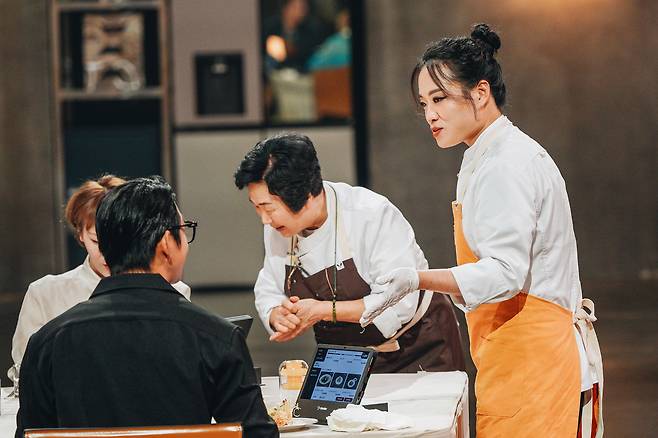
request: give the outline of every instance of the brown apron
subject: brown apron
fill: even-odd
[[[372,371],[379,373],[430,371],[441,371],[464,370],[465,367],[457,321],[451,303],[444,295],[434,293],[429,307],[421,319],[398,338],[399,350],[390,352],[379,352]],[[370,287],[360,276],[348,248],[343,253],[349,257],[342,261],[342,269],[330,266],[316,273],[306,276],[302,275],[301,269],[295,269],[290,265],[286,265],[286,283],[285,291],[287,296],[297,296],[302,299],[309,298],[331,302],[334,277],[334,269],[336,276],[336,301],[358,300],[370,294]],[[317,343],[324,343],[359,346],[376,346],[388,341],[373,324],[363,328],[357,323],[320,321],[313,326]],[[337,213],[334,233],[342,232],[342,227],[337,227],[341,220]],[[419,296],[419,306],[424,293],[429,292],[422,292]]]

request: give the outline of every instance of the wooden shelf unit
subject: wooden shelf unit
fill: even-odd
[[[164,0],[110,1],[72,1],[50,0],[51,58],[52,62],[51,77],[53,96],[55,181],[53,187],[55,199],[55,217],[62,217],[61,207],[68,199],[70,189],[76,185],[70,181],[72,174],[85,174],[84,170],[67,168],[71,165],[72,142],[79,144],[83,135],[93,137],[93,129],[100,126],[99,135],[105,135],[98,144],[108,143],[107,134],[116,135],[120,140],[122,132],[128,140],[134,126],[139,127],[139,120],[145,108],[152,112],[142,127],[158,142],[156,162],[149,168],[157,168],[157,172],[168,180],[172,178],[169,53],[169,2]],[[71,69],[71,59],[62,60],[64,44],[82,44],[82,34],[79,22],[76,29],[71,27],[71,17],[83,17],[86,13],[97,14],[130,12],[142,14],[144,18],[143,35],[143,46],[149,40],[149,47],[143,47],[145,83],[143,88],[129,92],[111,91],[88,92],[81,83],[63,83],[63,67]],[[59,227],[56,238],[58,268],[63,271],[72,265],[71,252],[77,251],[63,227]],[[93,119],[94,112],[118,115],[116,130],[109,120],[101,120],[95,125]],[[81,78],[83,69],[82,59],[76,59],[73,67]],[[137,165],[135,157],[125,156],[127,167],[133,168]],[[149,58],[149,71],[154,72],[150,84],[146,77],[147,49]],[[102,171],[118,173],[122,176],[145,176],[121,174],[120,166]],[[101,152],[110,156],[113,148],[103,147]],[[136,122],[130,118],[130,111],[137,111]],[[122,157],[112,156],[110,162],[118,163]],[[88,178],[97,177],[99,172],[93,172],[91,168]],[[100,147],[90,140],[89,147]]]

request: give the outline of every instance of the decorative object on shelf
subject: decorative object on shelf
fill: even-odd
[[[110,91],[131,92],[143,88],[144,84],[143,48],[143,18],[141,14],[131,13],[90,13],[83,16],[83,58],[85,77],[85,87],[87,92]]]

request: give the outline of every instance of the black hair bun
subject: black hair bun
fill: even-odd
[[[471,34],[471,38],[477,42],[481,43],[484,50],[491,56],[495,54],[501,46],[501,42],[500,38],[497,33],[490,28],[488,24],[480,23],[475,25],[474,24]]]

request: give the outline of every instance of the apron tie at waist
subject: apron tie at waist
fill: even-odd
[[[592,300],[586,298],[581,300],[581,304],[574,314],[574,323],[583,340],[586,354],[590,365],[595,369],[599,383],[602,385],[603,378],[602,361],[598,340],[594,329],[593,322],[597,321],[595,314],[595,307]]]
[[[398,351],[400,348],[399,343],[396,339],[392,341],[388,341],[379,345],[375,346],[371,346],[368,348],[372,348],[381,353],[386,353]]]
[[[586,298],[581,301],[580,305],[574,314],[574,323],[583,341],[586,355],[590,365],[590,369],[594,371],[596,378],[596,382],[592,390],[591,399],[584,404],[582,412],[582,426],[581,433],[583,437],[602,438],[604,429],[603,414],[603,406],[604,382],[602,358],[598,339],[594,327],[593,322],[597,321],[595,314],[595,307],[592,300]]]
[[[580,321],[584,321],[590,325],[597,320],[595,313],[595,306],[592,300],[586,298],[581,301],[581,305],[574,314],[574,323],[578,323]]]

